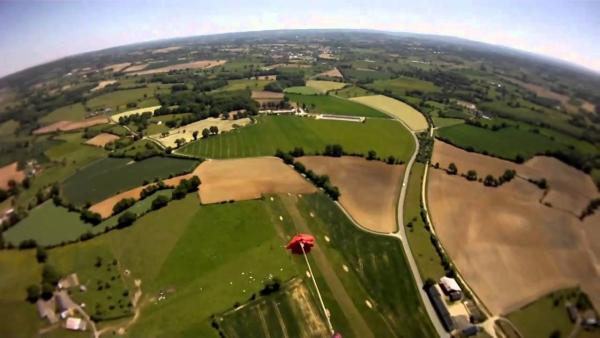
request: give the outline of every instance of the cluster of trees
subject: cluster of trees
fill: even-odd
[[[277,75],[277,80],[266,85],[264,89],[268,91],[279,92],[283,92],[283,90],[289,87],[300,86],[305,86],[304,72],[282,72]]]
[[[136,201],[134,198],[124,198],[119,201],[113,206],[113,215],[114,215],[118,214],[134,205]]]
[[[140,114],[133,114],[126,116],[121,116],[119,119],[119,124],[124,126],[129,124],[133,124],[137,126],[138,130],[145,130],[147,127],[149,123],[150,118],[152,117],[152,113],[150,112],[144,112]]]
[[[492,131],[497,131],[508,127],[509,126],[507,123],[503,122],[500,124],[494,124],[490,126],[487,124],[482,123],[477,119],[465,119],[465,124],[485,129],[489,129]],[[518,125],[514,126],[518,129]]]
[[[591,200],[587,206],[582,212],[579,218],[582,220],[586,217],[590,216],[590,215],[594,214],[597,209],[600,208],[600,198],[596,198]]]
[[[529,182],[535,185],[540,189],[545,190],[549,187],[546,179],[545,178],[537,179],[533,179],[531,178],[527,180],[529,181]]]
[[[197,191],[199,186],[201,182],[198,176],[194,175],[191,179],[182,179],[179,184],[175,189],[172,194],[172,199],[182,199],[188,193],[192,192]]]
[[[472,181],[477,181],[482,182],[485,186],[492,187],[497,187],[503,184],[512,180],[516,175],[516,170],[507,169],[499,178],[495,178],[493,175],[489,174],[482,179],[478,177],[478,173],[472,169],[467,171],[467,173],[463,175],[467,180]],[[451,162],[446,170],[449,175],[455,175],[458,173],[458,169],[455,163]],[[438,168],[440,164],[436,163],[434,167]]]
[[[140,200],[142,200],[150,196],[156,192],[160,190],[168,188],[167,187],[163,181],[158,181],[157,183],[153,184],[151,184],[142,189],[140,193]]]
[[[239,110],[244,110],[252,115],[256,114],[258,111],[257,103],[251,99],[249,91],[243,90],[239,91],[227,91],[211,93],[184,91],[167,94],[159,95],[158,98],[162,106],[167,107],[171,107],[175,106],[175,108],[162,108],[154,113],[159,115],[170,114],[192,113],[195,119],[199,120],[211,117],[217,117],[223,113]]]
[[[307,170],[305,166],[302,163],[295,161],[294,156],[291,155],[291,153],[286,153],[280,150],[276,150],[275,156],[280,158],[287,164],[292,165],[295,170],[306,177],[311,181],[318,187],[323,189],[333,200],[337,200],[340,195],[339,189],[331,183],[329,177],[326,175],[319,175],[315,173],[311,170]],[[301,148],[296,148],[294,153],[299,154],[305,154]]]
[[[426,163],[430,160],[433,149],[433,138],[429,136],[429,132],[423,132],[416,135],[418,140],[419,146],[419,150],[415,159],[418,163]]]
[[[41,289],[39,284],[35,284],[29,285],[26,289],[27,295],[26,300],[34,304],[40,297],[44,300],[49,300],[52,296],[56,285],[60,279],[60,274],[52,265],[46,264],[43,267],[42,272]]]

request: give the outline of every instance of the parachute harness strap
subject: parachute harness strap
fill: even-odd
[[[317,293],[322,309],[327,321],[328,329],[329,329],[331,334],[333,335],[334,334],[334,330],[331,322],[329,313],[325,307],[321,294],[315,279],[308,259],[306,253],[304,249],[304,245],[302,241],[300,241],[300,246],[302,250],[305,260],[309,270],[310,275]]]

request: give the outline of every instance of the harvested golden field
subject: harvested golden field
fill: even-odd
[[[336,68],[333,68],[333,69],[320,73],[316,75],[317,77],[321,76],[330,77],[343,78],[343,76],[341,72]]]
[[[391,165],[378,161],[371,161],[358,157],[342,157],[338,158],[321,156],[304,156],[298,160],[317,174],[329,176],[332,183],[339,188],[341,194],[339,200],[341,204],[358,223],[370,230],[385,233],[393,232],[397,229],[396,218],[396,210],[397,202],[405,169],[405,165]]]
[[[125,72],[130,73],[140,71],[144,69],[149,66],[150,63],[147,63],[143,64],[138,64],[127,67],[126,66]]]
[[[153,69],[145,70],[133,73],[133,75],[144,75],[160,73],[164,73],[175,70],[196,69],[207,69],[222,65],[226,63],[226,60],[200,60],[191,62],[176,64],[172,65]],[[131,71],[131,67],[130,69],[127,71]]]
[[[105,124],[110,122],[109,118],[102,116],[87,119],[80,121],[64,121],[66,120],[56,122],[47,126],[42,127],[37,129],[33,131],[33,134],[41,134],[50,133],[58,131],[68,131],[80,129],[89,127],[100,124]]]
[[[261,104],[268,102],[279,102],[283,100],[284,98],[284,93],[273,92],[269,91],[252,91],[251,96],[252,99],[260,103]]]
[[[103,68],[103,70],[110,70],[114,72],[119,72],[131,65],[131,63],[129,62],[124,62],[126,63],[121,63],[109,65]]]
[[[342,88],[346,86],[346,84],[342,82],[326,81],[312,80],[310,80],[306,82],[306,86],[316,89],[318,91],[323,93],[327,92],[331,90],[337,90]]]
[[[109,85],[113,84],[117,82],[116,80],[102,80],[104,81],[100,81],[97,86],[91,89],[92,92],[103,89],[104,88]]]
[[[86,144],[95,146],[99,147],[103,147],[107,144],[114,141],[118,140],[120,137],[112,134],[106,133],[101,133],[90,139],[85,142]]]
[[[136,200],[136,201],[140,199],[140,194],[143,189],[149,185],[145,185],[143,186],[137,187],[115,195],[105,199],[93,205],[89,209],[93,212],[98,212],[104,220],[112,215],[114,205],[123,199],[128,198],[132,198]],[[197,167],[194,172],[164,180],[165,185],[175,187],[178,185],[181,180],[190,178],[197,174],[196,173]]]
[[[548,182],[549,188],[547,195],[543,197],[542,202],[550,203],[553,207],[571,212],[578,215],[588,204],[590,199],[599,196],[593,180],[590,176],[551,157],[541,156],[534,157],[523,164],[518,164],[508,161],[472,152],[468,152],[439,140],[435,140],[432,163],[439,163],[440,168],[446,169],[451,162],[455,163],[459,173],[464,174],[469,170],[475,170],[480,178],[490,174],[498,178],[505,170],[510,169],[515,170],[519,176],[526,178],[537,179],[545,178]]]
[[[13,180],[17,183],[21,183],[26,177],[23,171],[18,170],[18,165],[17,161],[2,167],[0,167],[0,189],[7,190],[9,185],[9,180]]]
[[[419,131],[427,129],[428,125],[427,121],[423,115],[411,106],[401,101],[382,95],[371,95],[367,96],[355,97],[350,99],[386,113],[395,117],[401,120],[413,131]]]
[[[467,282],[490,310],[496,314],[506,314],[554,290],[579,285],[588,293],[596,307],[600,307],[600,288],[598,284],[600,271],[594,263],[599,247],[592,247],[587,233],[592,227],[581,222],[570,213],[547,207],[538,202],[544,192],[519,177],[497,188],[489,188],[478,182],[471,182],[459,176],[447,175],[444,171],[432,169],[428,186],[429,206],[433,222],[439,238]],[[593,222],[591,218],[585,222]]]
[[[194,171],[201,179],[202,183],[199,191],[200,199],[203,204],[215,203],[232,200],[239,201],[259,198],[264,194],[287,193],[310,193],[316,191],[315,187],[279,159],[274,157],[259,157],[253,158],[222,160],[208,160],[204,162]]]
[[[235,120],[229,119],[225,120],[220,118],[208,118],[198,121],[170,130],[169,131],[167,136],[163,136],[162,134],[157,134],[149,136],[151,138],[159,142],[166,147],[176,148],[177,146],[176,140],[180,139],[184,139],[186,144],[187,143],[194,140],[193,133],[198,130],[198,139],[202,138],[202,129],[209,128],[212,126],[216,126],[220,133],[229,131],[238,127],[242,127],[250,123],[250,118],[243,118]]]

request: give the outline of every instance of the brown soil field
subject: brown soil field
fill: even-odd
[[[272,102],[279,102],[283,100],[284,98],[284,94],[282,93],[267,91],[252,91],[251,98],[258,102],[262,105],[263,103]]]
[[[15,180],[15,182],[20,183],[24,180],[26,176],[24,172],[18,170],[18,162],[14,162],[10,164],[2,167],[0,167],[0,189],[4,190],[8,189],[8,182],[11,180]]]
[[[201,203],[208,204],[231,200],[239,201],[260,198],[263,194],[286,193],[310,193],[316,191],[315,187],[276,157],[258,157],[254,158],[223,160],[209,160],[202,163],[194,172],[200,177],[202,182],[199,192]]]
[[[332,183],[340,189],[341,196],[339,200],[341,204],[356,221],[367,229],[384,233],[391,233],[397,229],[396,218],[396,210],[397,202],[405,169],[405,165],[391,165],[378,161],[371,161],[358,157],[342,157],[338,158],[321,156],[304,156],[298,160],[317,174],[329,176]]]
[[[113,84],[117,82],[116,80],[103,80],[105,81],[100,81],[97,86],[91,89],[92,92],[103,89],[104,88],[109,85]]]
[[[85,128],[96,125],[109,123],[109,118],[102,116],[88,119],[81,121],[64,121],[66,120],[56,122],[47,126],[42,127],[37,129],[33,131],[33,134],[42,134],[54,132],[59,131],[67,131]]]
[[[598,253],[598,247],[593,248],[588,242],[586,231],[593,231],[598,238],[598,230],[563,211],[547,207],[538,202],[543,192],[533,185],[518,178],[497,188],[489,188],[477,182],[470,182],[462,177],[447,175],[443,170],[430,170],[428,193],[431,216],[440,240],[468,283],[489,309],[496,314],[505,314],[521,307],[554,290],[579,285],[588,293],[596,307],[600,309],[600,288],[597,282],[600,277],[600,271],[594,261]],[[598,222],[591,218],[585,222]]]
[[[173,70],[196,69],[206,69],[211,68],[225,64],[227,60],[200,60],[196,61],[172,65],[153,69],[145,70],[133,73],[133,75],[145,75],[159,73],[163,73],[168,72]],[[128,70],[131,71],[131,68]]]
[[[106,133],[101,133],[85,142],[86,144],[101,147],[103,147],[107,144],[114,141],[118,140],[120,137],[112,134]]]
[[[317,76],[321,76],[334,77],[343,78],[343,76],[341,72],[336,68],[332,68],[334,69],[317,74]]]
[[[103,68],[103,70],[110,70],[114,72],[119,72],[131,65],[131,63],[129,62],[124,62],[126,63],[121,63],[109,65]]]
[[[548,182],[550,188],[548,194],[543,198],[543,202],[551,203],[553,207],[579,214],[587,205],[590,199],[600,196],[593,181],[590,176],[551,157],[541,156],[534,157],[523,164],[519,164],[504,160],[472,152],[469,152],[435,139],[432,163],[439,163],[440,168],[446,169],[451,162],[455,163],[459,172],[463,174],[472,169],[476,171],[479,177],[484,177],[489,174],[498,177],[507,169],[515,170],[519,176],[526,178],[537,179],[545,178]]]
[[[91,211],[99,213],[104,220],[112,215],[113,208],[116,203],[125,198],[134,198],[135,200],[139,200],[141,191],[148,185],[137,187],[118,194],[110,197],[93,205],[89,208]],[[182,179],[188,179],[195,175],[195,171],[189,174],[179,176],[164,180],[165,185],[176,187]],[[152,196],[148,197],[152,199]]]

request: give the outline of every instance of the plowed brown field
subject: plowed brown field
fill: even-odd
[[[17,167],[18,167],[18,162],[14,162],[10,164],[0,168],[0,189],[4,190],[8,189],[8,182],[13,179],[17,183],[21,183],[25,178],[25,174],[23,171],[19,171]]]
[[[401,182],[405,169],[405,165],[389,165],[379,161],[371,161],[358,157],[342,157],[338,158],[321,156],[307,156],[299,158],[299,161],[317,174],[329,176],[332,183],[340,189],[340,203],[358,223],[370,230],[386,233],[396,231],[396,205],[401,186]]]
[[[114,141],[119,139],[119,136],[107,133],[101,133],[85,142],[86,144],[101,147],[103,147],[107,144]]]

